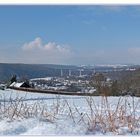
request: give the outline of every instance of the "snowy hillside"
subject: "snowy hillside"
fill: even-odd
[[[7,89],[8,90],[0,91],[0,135],[58,135],[104,135],[140,135],[140,99],[136,97],[107,97],[109,98],[99,96],[97,97],[91,97],[71,96],[44,94],[35,93],[31,93]]]

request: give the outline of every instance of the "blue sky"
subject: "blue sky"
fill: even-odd
[[[117,64],[115,63],[124,64],[129,63],[140,64],[140,6],[128,5],[130,6],[110,5],[102,5],[98,6],[94,5],[82,5],[84,6],[76,5],[62,5],[26,6],[2,6],[1,4],[0,9],[0,62],[19,63],[38,63],[67,64],[72,64],[76,65],[83,64]]]

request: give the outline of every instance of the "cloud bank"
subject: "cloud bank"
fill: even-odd
[[[61,45],[57,44],[54,42],[48,42],[48,43],[43,45],[42,40],[40,37],[38,37],[36,38],[32,41],[24,44],[22,47],[23,50],[26,51],[31,51],[36,50],[45,51],[51,53],[49,52],[53,53],[52,52],[64,54],[70,54],[71,52],[70,48],[66,45]]]
[[[32,63],[64,63],[66,64],[73,55],[73,53],[69,46],[67,45],[62,44],[58,44],[55,42],[48,42],[44,44],[43,43],[42,39],[40,37],[36,37],[33,41],[27,42],[22,45],[22,49],[24,53],[24,58],[28,59]]]

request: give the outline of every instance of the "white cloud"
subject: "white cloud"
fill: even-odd
[[[57,44],[54,42],[50,42],[45,45],[43,47],[44,50],[52,52],[56,52],[66,54],[71,53],[71,52],[70,48],[65,45],[61,45]]]
[[[50,42],[43,44],[42,38],[38,37],[33,40],[34,41],[26,42],[27,43],[23,44],[22,49],[24,51],[22,51],[24,59],[27,59],[25,60],[29,62],[27,63],[58,63],[58,64],[60,63],[67,64],[67,62],[69,62],[72,57],[73,57],[74,53],[75,52],[71,51],[70,47],[67,45],[62,44],[58,44],[55,42]]]
[[[23,50],[30,50],[38,48],[41,48],[42,46],[42,41],[40,37],[35,38],[33,41],[32,41],[28,43],[25,43],[22,47]]]
[[[26,51],[31,51],[35,50],[46,51],[48,53],[59,53],[63,54],[67,53],[65,54],[71,53],[71,52],[70,48],[66,45],[61,45],[57,44],[54,42],[48,42],[48,43],[43,45],[42,41],[40,37],[35,38],[33,41],[32,41],[24,44],[22,47],[23,50]]]

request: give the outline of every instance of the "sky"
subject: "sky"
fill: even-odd
[[[18,5],[14,6],[14,5],[8,6],[0,5],[0,63],[12,63],[55,64],[82,65],[107,64],[140,64],[140,5],[33,5]]]

